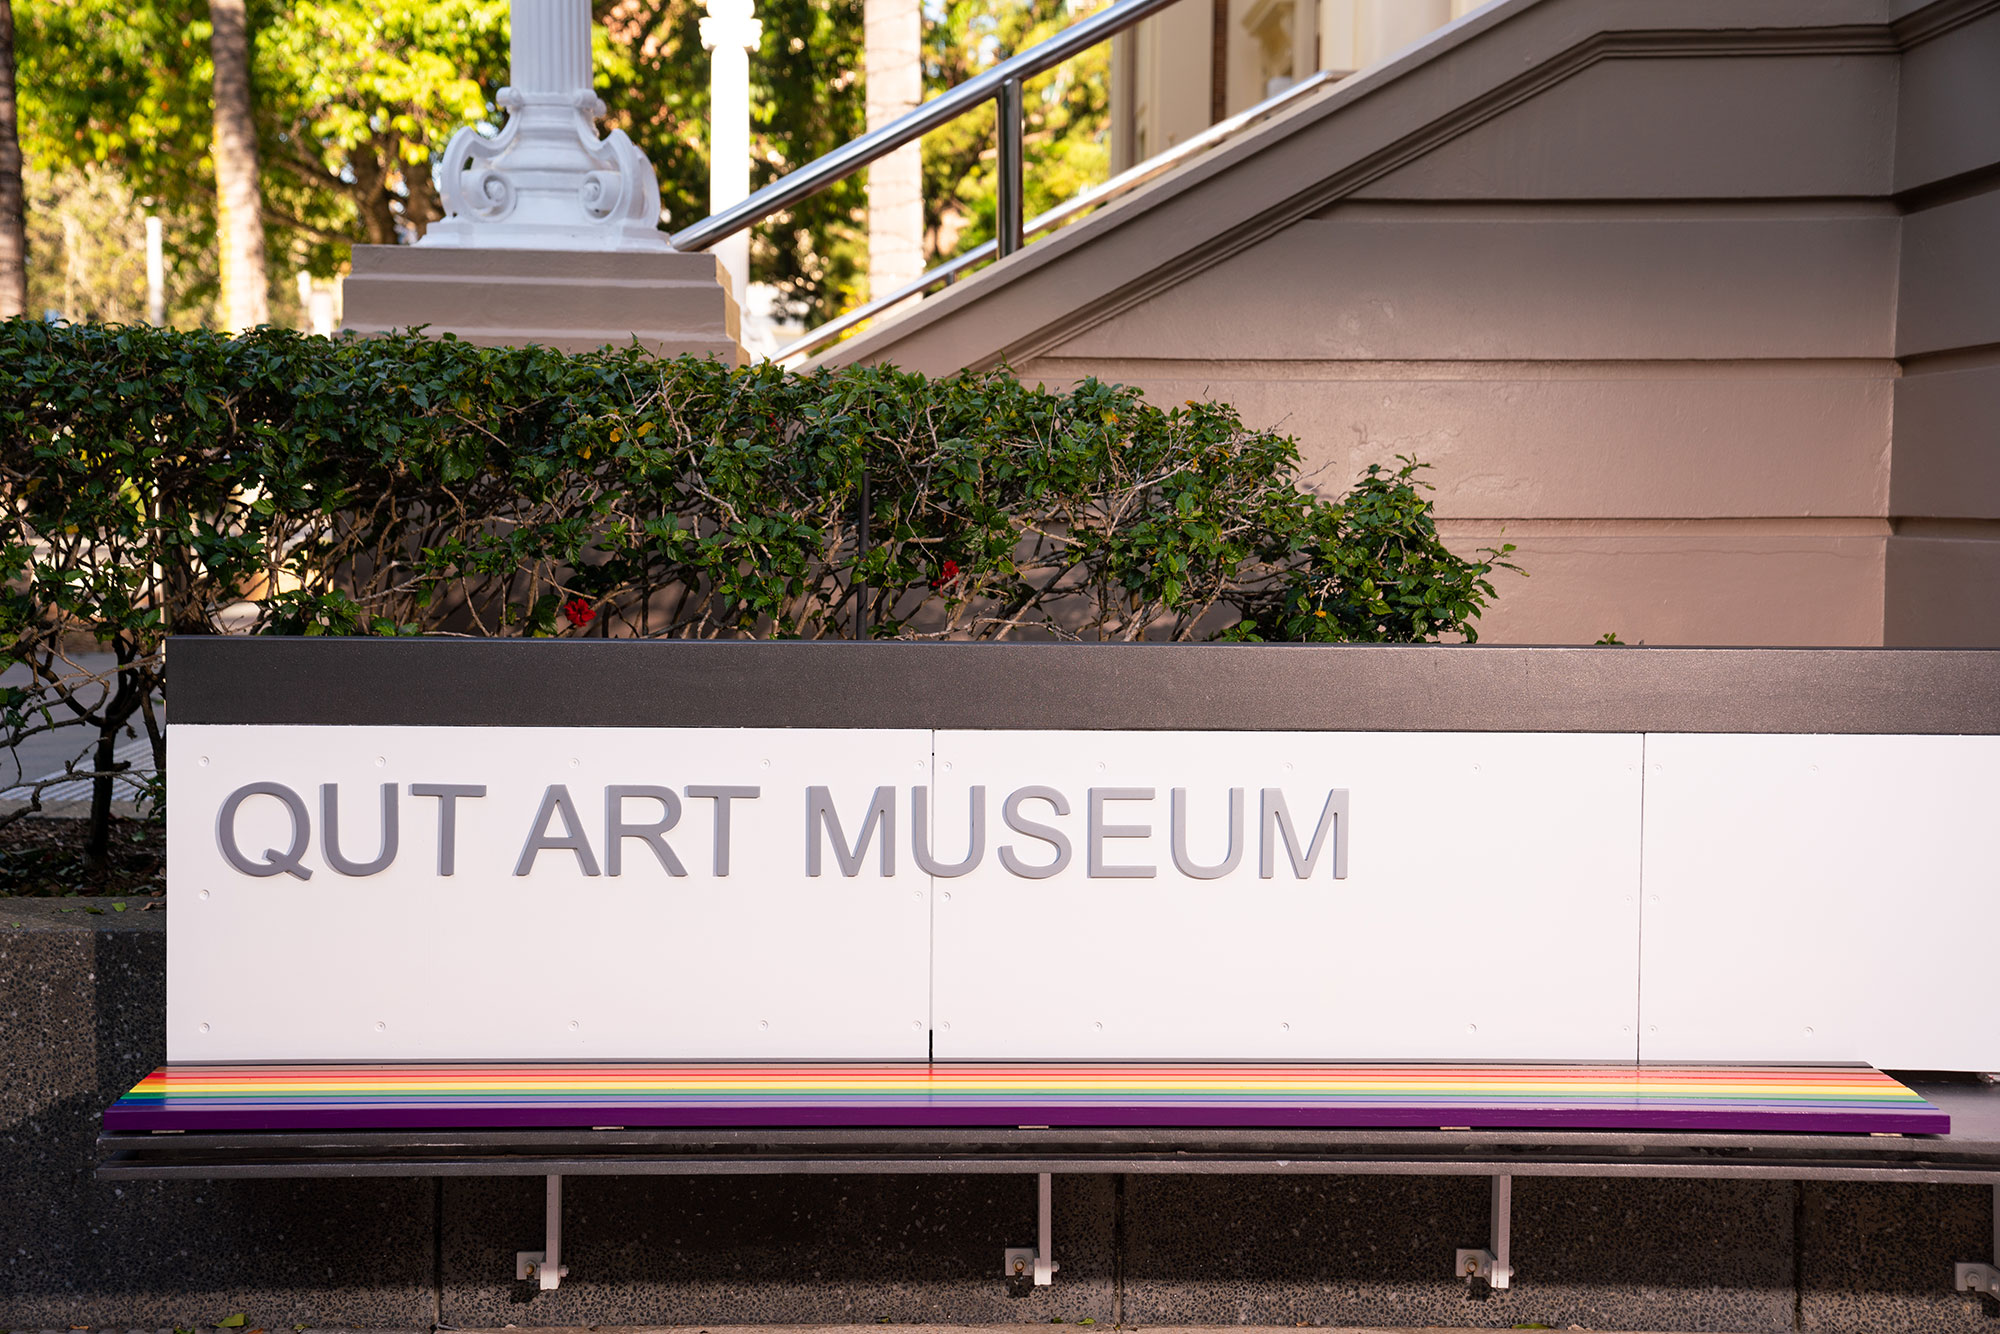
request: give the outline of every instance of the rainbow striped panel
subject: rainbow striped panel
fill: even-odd
[[[1948,1133],[1948,1115],[1897,1080],[1867,1066],[1250,1063],[714,1063],[171,1064],[152,1072],[104,1114],[106,1131],[482,1129],[521,1127],[1124,1127],[1157,1128],[1563,1127],[1571,1129]]]

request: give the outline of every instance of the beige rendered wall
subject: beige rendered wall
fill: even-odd
[[[1089,375],[1135,384],[1162,403],[1209,395],[1235,403],[1249,422],[1296,435],[1320,486],[1338,493],[1368,464],[1408,453],[1432,464],[1441,523],[1461,550],[1512,541],[1527,577],[1504,576],[1481,637],[1494,642],[1584,643],[1612,631],[1630,643],[1831,645],[2000,643],[2000,0],[1498,0],[1409,53],[1346,82],[827,356],[934,371],[1006,361],[1027,377],[1062,383]]]
[[[2000,644],[2000,125],[2000,15],[1988,15],[1898,53],[1636,58],[1601,62],[1241,254],[1053,349],[1024,372],[1061,380],[1092,373],[1138,383],[1164,402],[1207,393],[1234,401],[1251,421],[1296,433],[1329,489],[1343,487],[1367,463],[1409,453],[1431,462],[1446,533],[1462,548],[1513,541],[1528,578],[1505,576],[1483,635],[1498,642],[1581,642],[1607,631],[1648,643]]]
[[[1326,488],[1339,491],[1366,465],[1409,453],[1431,464],[1446,533],[1462,549],[1512,541],[1528,577],[1504,576],[1482,636],[1500,642],[1585,643],[1606,632],[1648,643],[1875,644],[1882,641],[1900,224],[1889,195],[1895,156],[1896,56],[1831,54],[1763,58],[1680,56],[1600,62],[1276,235],[1052,349],[1023,372],[1062,381],[1091,373],[1140,385],[1162,402],[1209,394],[1235,402],[1249,421],[1296,434]]]
[[[1896,348],[1902,371],[1894,393],[1894,436],[1886,581],[1885,641],[1898,644],[1989,645],[2000,643],[2000,376],[2000,14],[1989,14],[1908,51],[1900,86],[1895,190],[1904,213]]]

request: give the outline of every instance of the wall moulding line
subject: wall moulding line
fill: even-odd
[[[1910,354],[1899,359],[1905,376],[1983,369],[2000,362],[2000,343],[1988,343],[1970,346]]]
[[[1089,357],[1056,354],[1038,359],[1033,370],[1052,379],[1098,374],[1129,378],[1209,376],[1224,379],[1410,383],[1620,381],[1632,379],[1701,381],[1736,380],[1854,379],[1871,381],[1896,378],[1908,363],[1961,357],[1956,351],[1896,360],[1888,357],[1719,357],[1711,359],[1625,357],[1583,360],[1573,358],[1425,360],[1409,361],[1302,356],[1283,359],[1222,359],[1157,356]],[[1984,365],[2000,354],[2000,345],[1974,350],[1968,365]]]

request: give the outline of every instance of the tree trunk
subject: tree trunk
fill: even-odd
[[[19,143],[14,50],[14,26],[11,0],[0,0],[0,319],[25,314],[27,302],[23,161]]]
[[[354,201],[367,245],[396,245],[395,215],[391,205],[392,194],[382,162],[383,154],[377,141],[371,138],[358,143],[348,156],[353,183],[348,192]]]
[[[403,216],[419,238],[427,232],[429,225],[443,218],[444,212],[433,174],[429,169],[411,169],[406,167],[403,172],[404,183],[407,187]],[[400,139],[394,146],[400,146]]]
[[[247,330],[269,321],[264,227],[261,212],[258,157],[249,78],[249,48],[245,0],[209,0],[212,23],[211,47],[214,67],[214,121],[212,150],[216,169],[222,322],[229,331]]]
[[[93,766],[100,775],[93,780],[91,805],[86,830],[84,864],[87,875],[94,881],[102,881],[109,869],[110,810],[113,780],[108,774],[115,761],[116,730],[100,731],[93,757]]]
[[[93,781],[91,807],[87,826],[84,861],[87,874],[100,881],[108,872],[113,772],[124,767],[116,761],[115,750],[118,737],[144,698],[139,674],[130,667],[136,649],[122,636],[114,645],[118,666],[115,689],[98,722],[99,733],[92,764],[97,775]]]

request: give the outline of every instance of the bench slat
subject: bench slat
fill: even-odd
[[[1437,1127],[1948,1134],[1950,1116],[1901,1082],[1868,1066],[1251,1063],[867,1063],[538,1063],[169,1065],[152,1072],[104,1114],[105,1131],[449,1129],[540,1127],[948,1127],[952,1126],[1193,1127]]]

